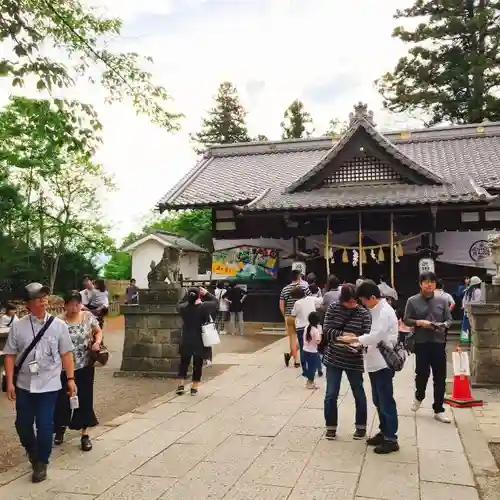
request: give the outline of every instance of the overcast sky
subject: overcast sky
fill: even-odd
[[[145,215],[165,192],[197,162],[188,135],[198,129],[203,112],[211,106],[213,95],[221,81],[228,80],[236,85],[249,112],[248,123],[251,135],[264,134],[273,139],[280,136],[279,126],[285,108],[296,98],[302,99],[313,117],[316,131],[320,136],[332,117],[346,119],[354,103],[365,101],[375,113],[375,121],[383,128],[403,128],[408,121],[403,117],[395,117],[381,110],[381,100],[373,86],[373,81],[392,67],[406,48],[390,36],[396,22],[393,18],[394,10],[412,2],[408,0],[352,0],[345,2],[334,0],[84,0],[123,20],[122,36],[113,40],[112,48],[122,51],[134,51],[154,57],[154,78],[168,89],[173,98],[172,110],[185,113],[181,132],[173,135],[150,124],[145,117],[137,117],[131,105],[104,106],[102,92],[83,86],[76,91],[80,99],[92,102],[97,106],[104,126],[104,143],[97,156],[107,171],[114,174],[118,189],[105,201],[107,217],[113,224],[113,236],[122,237],[139,226]],[[5,82],[0,89],[3,101],[12,90]]]

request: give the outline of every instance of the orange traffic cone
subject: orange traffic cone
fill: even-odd
[[[460,370],[462,373],[456,371],[454,376],[452,394],[451,398],[449,397],[445,397],[445,403],[451,406],[459,408],[465,408],[483,406],[483,400],[473,399],[471,392],[471,388],[468,369]],[[456,351],[459,358],[465,357],[466,363],[468,366],[468,354],[461,351],[460,347],[457,347]]]

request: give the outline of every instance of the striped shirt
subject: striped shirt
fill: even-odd
[[[360,306],[350,309],[337,302],[330,305],[325,316],[323,328],[323,333],[328,342],[324,355],[324,364],[329,365],[346,370],[351,370],[364,371],[363,356],[363,351],[349,346],[349,345],[335,341],[336,337],[343,335],[344,332],[354,334],[358,336],[370,334],[371,322],[371,317],[368,310]]]
[[[311,295],[307,282],[301,281],[299,282],[293,282],[285,286],[282,290],[280,296],[280,300],[283,300],[285,303],[285,316],[290,316],[294,305],[299,299],[292,297],[292,291],[298,286],[304,289],[305,297]]]

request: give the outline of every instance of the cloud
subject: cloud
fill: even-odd
[[[145,212],[152,208],[161,196],[194,165],[196,158],[189,141],[189,133],[198,130],[203,113],[211,107],[213,97],[221,80],[229,80],[236,85],[249,112],[248,121],[251,135],[264,134],[271,138],[280,137],[279,125],[286,107],[296,98],[302,98],[313,117],[317,130],[324,130],[332,117],[346,119],[354,104],[362,99],[374,110],[378,124],[390,123],[392,118],[381,110],[381,100],[373,87],[373,80],[392,67],[405,47],[390,37],[394,24],[392,16],[396,8],[403,7],[402,0],[351,0],[347,3],[323,0],[84,0],[123,20],[123,37],[113,38],[113,50],[133,51],[152,56],[155,61],[153,72],[157,81],[165,86],[173,97],[172,109],[185,113],[181,133],[172,135],[150,124],[146,118],[137,116],[129,103],[105,107],[100,89],[83,85],[76,90],[81,99],[97,103],[104,126],[104,143],[97,157],[114,176],[119,189],[105,201],[108,217],[113,223],[115,236],[122,236],[136,228]]]

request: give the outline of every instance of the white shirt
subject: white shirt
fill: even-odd
[[[322,298],[315,297],[311,296],[308,296],[298,300],[294,305],[292,309],[291,316],[295,316],[295,322],[296,328],[305,328],[309,323],[308,317],[311,312],[315,312],[322,303]]]
[[[377,305],[370,310],[372,321],[370,333],[359,337],[358,340],[362,345],[367,347],[367,351],[364,357],[366,370],[369,372],[375,372],[384,369],[388,367],[377,346],[380,341],[384,341],[385,343],[395,345],[398,338],[398,320],[393,308],[389,305],[385,299],[381,299]]]
[[[18,321],[19,319],[16,314],[12,317],[11,317],[7,315],[2,315],[0,318],[0,328],[4,328],[12,326],[13,323]]]
[[[88,306],[90,303],[92,299],[94,290],[84,289],[81,292],[80,290],[80,294],[82,298],[82,305],[84,306]]]
[[[219,305],[219,311],[228,311],[228,307],[229,305],[227,299],[224,298],[226,294],[227,291],[224,289],[215,288],[215,296],[218,301]]]
[[[310,333],[311,335],[311,339],[309,342],[306,337],[307,333],[307,326],[304,330],[303,337],[303,350],[310,353],[318,353],[318,345],[321,341],[322,333],[322,328],[320,324],[316,327],[311,327]]]

